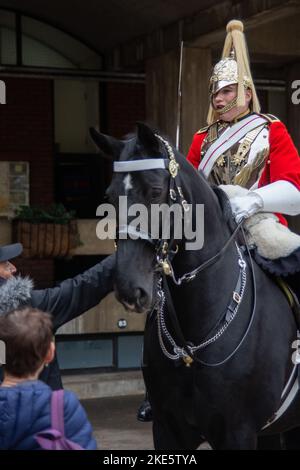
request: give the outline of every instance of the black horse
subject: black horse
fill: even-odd
[[[107,193],[110,202],[117,207],[119,196],[127,196],[128,204],[141,203],[150,209],[151,204],[171,203],[176,200],[183,208],[183,214],[191,213],[190,223],[195,224],[195,204],[204,204],[204,246],[197,250],[186,250],[186,238],[174,239],[152,240],[150,235],[133,230],[135,237],[118,240],[116,281],[115,288],[117,297],[127,308],[140,312],[148,311],[144,343],[144,377],[153,410],[153,432],[155,449],[196,449],[204,436],[214,449],[256,449],[258,434],[278,433],[297,427],[300,422],[300,405],[297,393],[291,405],[281,418],[262,431],[281,405],[281,395],[295,367],[292,360],[292,345],[297,336],[297,328],[286,297],[270,277],[251,261],[249,253],[236,243],[236,234],[240,233],[239,227],[234,228],[227,199],[220,189],[213,189],[203,177],[166,141],[144,124],[139,124],[137,135],[126,141],[119,141],[92,130],[92,136],[102,153],[120,162]],[[162,164],[161,168],[152,168],[156,160]],[[149,170],[143,166],[144,160],[149,160]],[[132,167],[121,163],[137,161]],[[169,167],[162,163],[171,160]],[[171,222],[171,233],[176,228]]]

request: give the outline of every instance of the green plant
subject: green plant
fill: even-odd
[[[52,223],[64,225],[68,223],[75,218],[75,211],[67,211],[62,204],[54,204],[45,209],[38,206],[30,206],[22,205],[16,210],[15,219],[26,221],[32,223]]]

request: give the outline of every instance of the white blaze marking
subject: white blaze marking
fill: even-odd
[[[133,188],[132,183],[132,179],[130,174],[128,173],[125,177],[123,181],[124,182],[125,190],[126,193],[131,189]]]

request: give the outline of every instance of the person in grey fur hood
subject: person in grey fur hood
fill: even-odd
[[[20,243],[0,247],[0,315],[24,306],[30,306],[52,314],[54,330],[54,334],[59,327],[82,314],[99,303],[109,292],[113,290],[113,278],[115,262],[115,255],[110,256],[86,271],[73,278],[64,281],[54,288],[48,288],[40,290],[34,289],[33,281],[29,278],[16,275],[16,268],[11,261],[22,253],[23,248]],[[49,366],[42,371],[39,378],[49,385],[53,390],[62,388],[62,384],[57,359],[55,358]],[[0,368],[0,383],[2,378]]]

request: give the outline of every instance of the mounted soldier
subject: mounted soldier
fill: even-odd
[[[260,107],[250,70],[242,22],[233,20],[227,26],[227,35],[221,60],[215,65],[210,81],[210,104],[208,116],[208,126],[197,132],[192,142],[187,158],[194,166],[203,172],[209,180],[218,185],[223,184],[239,185],[250,190],[245,197],[231,202],[237,222],[243,217],[247,217],[261,210],[265,212],[279,212],[290,215],[296,215],[300,210],[300,161],[298,153],[283,123],[273,115],[260,114]],[[280,223],[287,224],[283,217],[279,215]]]
[[[282,214],[295,215],[300,213],[300,161],[298,153],[283,123],[273,115],[260,113],[260,107],[249,65],[247,48],[241,22],[233,20],[227,26],[227,35],[221,60],[215,65],[210,81],[210,103],[207,121],[209,125],[201,129],[194,136],[187,158],[195,168],[203,172],[210,182],[221,186],[230,198],[231,207],[237,223],[257,213],[255,230],[256,241],[262,242],[254,252],[256,261],[273,274],[286,277],[294,290],[300,296],[299,272],[300,268],[300,237],[288,230],[286,220]],[[139,410],[139,419],[151,418],[151,408],[146,400]],[[246,221],[245,226],[251,231],[250,222]],[[274,236],[270,244],[269,235]]]
[[[210,81],[210,103],[207,121],[208,126],[198,131],[195,135],[186,158],[213,183],[221,186],[229,195],[233,213],[237,223],[257,213],[275,213],[277,217],[274,227],[278,227],[277,221],[287,227],[287,222],[282,214],[295,215],[300,214],[300,157],[285,126],[276,116],[260,113],[260,107],[250,69],[247,48],[243,30],[243,24],[239,21],[233,20],[228,23],[222,58],[215,66]],[[293,242],[283,255],[292,255],[288,261],[291,266],[286,267],[283,273],[275,272],[286,276],[300,270],[300,250],[294,249],[300,247],[300,237],[297,244],[296,239],[292,236]],[[263,257],[259,257],[260,264],[263,264]],[[235,185],[229,187],[223,185]],[[297,283],[293,282],[295,288]]]
[[[246,43],[243,31],[243,24],[239,21],[233,20],[227,24],[227,34],[221,59],[213,68],[209,90],[210,102],[207,120],[208,125],[197,132],[194,136],[187,158],[199,171],[203,171],[209,181],[222,187],[230,198],[231,207],[237,224],[243,219],[247,219],[254,214],[259,213],[256,229],[259,238],[269,243],[271,235],[275,238],[274,233],[278,234],[278,239],[270,248],[262,247],[255,251],[255,259],[265,269],[276,275],[284,276],[300,299],[300,237],[292,233],[286,228],[287,222],[282,214],[295,215],[300,214],[300,159],[296,148],[284,124],[276,117],[270,114],[261,114],[260,106],[251,74]],[[276,217],[268,216],[262,213],[275,213]],[[246,221],[246,230],[251,224]]]

